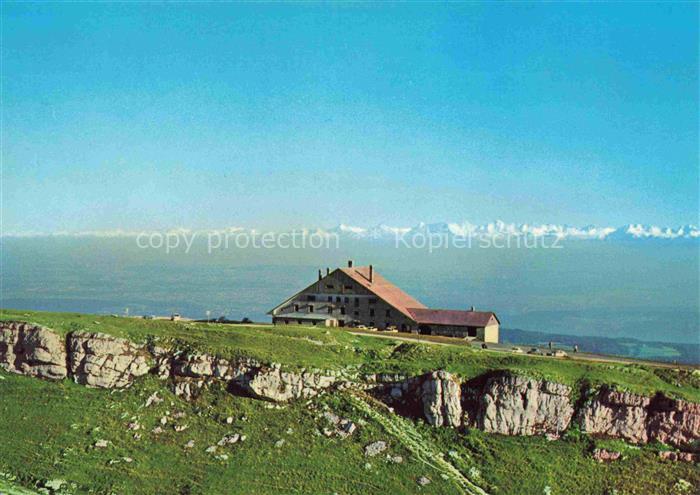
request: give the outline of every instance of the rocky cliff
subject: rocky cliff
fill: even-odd
[[[700,437],[700,404],[667,398],[660,394],[651,398],[614,390],[603,386],[591,398],[578,413],[581,430],[589,434],[622,438],[633,443],[644,443],[656,441],[680,447],[688,446]]]
[[[65,339],[51,330],[40,326],[17,322],[0,322],[0,367],[12,372],[53,380],[69,378],[83,385],[104,388],[127,388],[138,377],[150,373],[168,382],[175,393],[189,399],[195,398],[201,389],[216,381],[224,382],[230,390],[259,399],[280,402],[313,397],[327,389],[352,387],[367,390],[396,409],[401,414],[421,418],[435,427],[469,427],[505,435],[545,435],[557,437],[575,422],[588,434],[620,438],[635,443],[658,441],[681,448],[687,448],[700,439],[700,405],[661,396],[645,397],[604,387],[598,390],[591,390],[587,399],[576,410],[570,387],[562,384],[500,372],[491,373],[463,383],[448,372],[436,371],[413,377],[394,375],[371,375],[361,379],[340,373],[303,370],[296,372],[285,370],[278,364],[266,364],[247,358],[228,360],[213,356],[135,344],[131,341],[99,333],[71,332]]]
[[[64,379],[67,375],[67,356],[64,342],[59,336],[50,330],[43,327],[20,322],[5,322],[0,325],[0,366],[9,371],[47,379]]]
[[[90,386],[105,388],[121,388],[130,385],[135,378],[150,373],[152,357],[144,347],[136,345],[128,340],[97,333],[74,332],[67,337],[68,356],[68,366],[74,382]]]
[[[477,379],[464,385],[465,407],[466,415],[465,424],[489,432],[507,435],[528,435],[545,434],[558,436],[568,428],[574,413],[570,387],[558,383],[507,374],[498,374],[482,379]]]

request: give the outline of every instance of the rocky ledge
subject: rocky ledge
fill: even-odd
[[[395,375],[374,375],[361,379],[332,372],[302,370],[298,372],[286,371],[278,364],[266,364],[247,358],[228,360],[218,357],[136,344],[128,340],[100,333],[70,332],[65,339],[50,329],[22,322],[0,322],[0,366],[8,371],[51,380],[70,378],[83,385],[104,388],[121,388],[130,386],[136,378],[149,373],[169,382],[173,392],[190,400],[212,382],[224,382],[230,391],[259,399],[277,402],[311,398],[331,388],[355,388],[367,390],[402,414],[423,419],[434,427],[473,428],[504,435],[544,435],[556,439],[574,423],[588,434],[624,439],[633,443],[657,441],[688,450],[700,439],[700,405],[663,396],[645,397],[604,387],[588,392],[588,398],[575,407],[571,388],[563,384],[501,372],[495,372],[464,382],[448,372],[439,370],[415,377]]]
[[[574,411],[572,404],[570,387],[553,382],[506,374],[497,374],[484,380],[478,379],[465,383],[466,424],[488,432],[510,435],[528,435],[545,434],[557,437],[569,427]]]
[[[671,399],[659,394],[654,397],[641,396],[604,387],[597,391],[578,413],[579,420],[582,431],[594,435],[622,438],[632,443],[642,444],[652,441],[656,441],[680,447],[689,446],[700,437],[700,404]]]
[[[420,376],[394,380],[376,380],[370,389],[374,395],[403,415],[422,418],[433,426],[476,428],[491,433],[522,436],[545,435],[551,439],[558,438],[573,425],[594,436],[620,438],[635,443],[657,441],[683,449],[691,449],[700,438],[700,404],[671,399],[659,394],[653,398],[605,388],[590,390],[588,399],[575,406],[571,388],[563,384],[516,375],[506,372],[495,372],[462,383],[454,376],[444,371],[436,371]]]
[[[9,371],[42,378],[55,380],[66,378],[67,374],[67,355],[64,341],[55,333],[43,327],[20,322],[3,322],[0,326],[0,366]]]
[[[150,373],[152,357],[144,347],[134,344],[128,340],[114,337],[99,333],[91,333],[75,332],[68,335],[67,339],[69,371],[74,381],[84,385],[105,388],[122,388],[131,384],[135,378]]]

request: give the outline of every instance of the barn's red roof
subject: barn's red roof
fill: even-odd
[[[497,318],[493,312],[467,311],[455,310],[430,309],[423,307],[408,307],[408,311],[413,319],[419,324],[447,325],[456,326],[466,326],[483,327],[489,325],[493,318],[493,323],[498,322]]]
[[[372,292],[380,298],[410,318],[412,317],[407,308],[426,308],[426,306],[400,289],[380,275],[374,270],[372,274],[372,280],[370,283],[370,268],[367,266],[358,266],[360,267],[338,268],[344,273],[350,277],[355,281]]]

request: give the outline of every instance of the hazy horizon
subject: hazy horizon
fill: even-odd
[[[697,343],[700,324],[700,265],[696,242],[615,243],[587,241],[565,242],[560,249],[535,248],[531,249],[443,249],[431,252],[426,249],[409,249],[346,239],[337,247],[317,249],[218,249],[208,253],[205,241],[201,239],[187,252],[181,248],[166,254],[163,249],[142,249],[130,238],[50,238],[0,239],[3,273],[2,307],[122,314],[128,306],[131,315],[180,313],[193,317],[204,317],[208,309],[213,315],[269,321],[267,310],[315,280],[319,268],[342,266],[351,258],[357,265],[373,264],[380,273],[430,307],[457,309],[476,308],[497,312],[504,327],[552,333],[634,338],[650,341]]]

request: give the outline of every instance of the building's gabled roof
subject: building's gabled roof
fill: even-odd
[[[356,282],[399,311],[410,318],[412,317],[408,310],[409,307],[416,308],[426,308],[426,306],[400,289],[373,270],[370,283],[370,267],[366,266],[356,267],[340,268],[338,269],[344,273]]]
[[[407,309],[413,319],[419,324],[447,325],[458,326],[466,326],[483,327],[489,325],[492,321],[500,323],[494,312],[489,312],[453,310],[430,309],[423,307],[412,307]]]
[[[412,320],[422,324],[483,327],[494,323],[500,323],[495,313],[489,312],[431,309],[403,291],[373,270],[368,266],[339,268],[295,294],[267,313],[273,315],[275,310],[285,307],[300,294],[311,289],[314,285],[339,272],[345,275]],[[294,318],[294,313],[276,315],[276,316]],[[302,313],[308,316],[310,313]],[[326,305],[333,305],[331,302]]]

